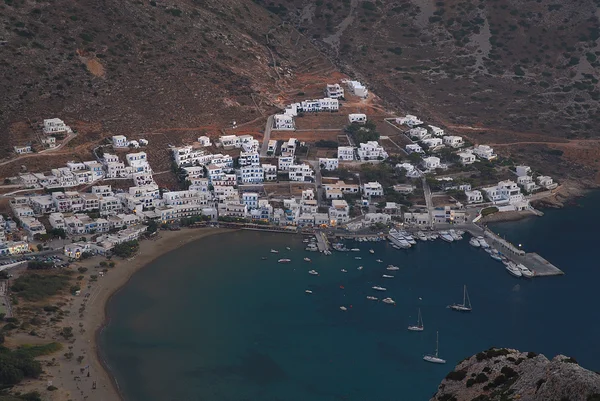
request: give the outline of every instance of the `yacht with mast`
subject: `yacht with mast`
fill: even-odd
[[[464,285],[463,298],[463,303],[461,304],[452,304],[447,307],[449,308],[456,311],[465,312],[471,312],[472,310],[471,303],[468,294],[467,290],[466,285]]]
[[[420,308],[418,310],[418,320],[416,325],[412,325],[408,326],[408,330],[411,331],[423,331],[424,329],[423,321],[422,318]]]
[[[434,355],[426,355],[423,357],[423,361],[424,360],[431,363],[441,364],[445,364],[446,360],[439,358],[438,351],[439,353],[439,332],[436,332],[436,350]]]

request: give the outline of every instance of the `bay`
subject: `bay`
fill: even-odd
[[[240,232],[206,238],[163,256],[133,276],[129,283],[112,298],[108,305],[109,323],[100,336],[101,350],[127,401],[255,400],[428,400],[441,380],[462,359],[494,345],[553,355],[561,353],[574,357],[587,369],[600,370],[600,349],[593,344],[600,335],[600,326],[595,318],[598,303],[595,292],[600,276],[600,268],[595,250],[597,239],[596,226],[600,219],[600,193],[593,193],[574,207],[547,211],[544,217],[490,226],[528,251],[536,251],[565,271],[564,276],[528,280],[512,278],[501,265],[481,250],[470,247],[466,238],[458,243],[426,242],[406,251],[397,251],[385,243],[348,243],[362,251],[327,255],[305,252],[300,237],[290,235]],[[465,315],[448,310],[445,305],[462,301],[462,285],[467,284],[474,312]],[[422,361],[422,356],[435,350],[436,331],[440,332],[440,356],[448,360],[447,365],[433,365]],[[419,333],[406,331],[407,325],[416,323],[418,306],[422,311],[426,331]],[[394,298],[396,306],[366,300],[366,295]],[[390,263],[401,268],[393,273],[384,269]],[[388,288],[386,292],[372,291],[374,284]],[[279,258],[293,259],[289,264],[276,263]],[[308,274],[310,268],[319,271],[319,277]],[[313,260],[311,264],[301,260],[308,255]],[[393,279],[382,278],[382,274],[393,274]],[[279,254],[268,253],[271,248],[279,250]]]

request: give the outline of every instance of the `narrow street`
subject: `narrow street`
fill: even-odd
[[[267,119],[267,120],[264,133],[263,142],[260,153],[260,157],[266,157],[267,155],[268,145],[269,139],[270,141],[270,136],[273,125],[273,115],[270,115]]]

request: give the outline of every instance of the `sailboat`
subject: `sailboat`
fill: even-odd
[[[438,364],[445,364],[446,360],[439,358],[438,354],[439,348],[439,332],[436,332],[436,350],[434,355],[425,355],[423,358],[425,361]]]
[[[461,304],[453,304],[448,306],[448,309],[449,308],[456,311],[464,312],[468,312],[472,311],[472,309],[470,301],[467,290],[465,284],[464,288],[463,297],[463,303]]]
[[[408,330],[411,331],[423,331],[424,329],[423,321],[422,318],[420,308],[418,310],[418,320],[417,325],[414,325],[408,326]]]

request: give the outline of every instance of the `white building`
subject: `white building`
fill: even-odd
[[[258,207],[259,199],[259,194],[255,192],[244,192],[242,195],[242,203],[246,205],[249,211],[251,209],[255,209]]]
[[[318,100],[319,102],[319,106],[320,110],[318,111],[329,111],[331,112],[340,110],[339,109],[339,103],[338,99],[332,98],[323,98]]]
[[[430,125],[429,126],[434,136],[439,137],[443,137],[445,134],[444,130],[436,126]]]
[[[210,138],[207,136],[200,136],[197,140],[201,147],[207,147],[212,145]]]
[[[470,152],[460,152],[456,155],[459,156],[461,164],[466,165],[473,164],[476,160],[476,158],[474,154]]]
[[[297,139],[295,138],[289,138],[288,141],[283,143],[281,147],[281,155],[284,156],[294,156],[295,154],[297,143]]]
[[[538,176],[537,179],[539,185],[549,190],[555,189],[558,185],[557,183],[554,183],[552,178],[548,176]]]
[[[413,138],[415,138],[418,140],[422,140],[427,138],[431,136],[430,135],[426,128],[420,127],[414,127],[416,128],[412,128],[408,131],[408,135]]]
[[[248,208],[246,204],[242,203],[226,203],[222,211],[223,215],[241,218],[246,218],[248,214]]]
[[[467,198],[467,202],[470,203],[478,203],[483,202],[483,196],[480,190],[474,190],[470,191],[468,190],[464,190],[465,194]]]
[[[112,144],[113,148],[125,148],[129,146],[129,142],[126,137],[127,136],[120,135],[116,135],[112,137]]]
[[[424,158],[423,159],[423,165],[425,169],[430,170],[434,170],[441,167],[440,158],[432,156]]]
[[[277,180],[277,166],[270,164],[262,164],[262,166],[264,174],[264,181],[273,181]]]
[[[407,145],[406,145],[405,149],[408,154],[415,153],[423,154],[424,152],[420,145],[416,144],[409,144]]]
[[[345,223],[350,220],[349,211],[349,206],[345,200],[332,200],[332,206],[328,209],[329,215],[330,225],[334,226]]]
[[[278,170],[283,171],[289,171],[290,166],[295,163],[294,162],[294,157],[292,156],[282,156],[278,157]]]
[[[278,130],[294,130],[295,126],[293,117],[285,114],[278,114],[274,116],[274,124],[273,129]]]
[[[455,148],[461,147],[463,144],[463,138],[459,136],[444,136],[443,139],[443,143],[447,146],[449,146]]]
[[[373,160],[383,160],[388,158],[388,154],[380,144],[376,141],[369,141],[365,143],[360,143],[360,147],[357,149],[358,153],[359,159],[364,161]]]
[[[226,135],[220,137],[219,140],[224,149],[240,148],[241,146],[241,142],[239,137],[235,135]]]
[[[493,150],[494,149],[487,145],[479,145],[474,147],[472,152],[478,157],[482,159],[488,160],[492,160],[498,157],[497,156],[493,151]]]
[[[41,140],[42,144],[49,148],[53,148],[56,147],[56,138],[52,136],[49,136]]]
[[[406,125],[410,127],[414,127],[423,124],[423,120],[422,122],[417,116],[407,114],[405,117],[397,118],[396,117],[396,122],[397,124]]]
[[[14,146],[14,149],[15,153],[20,154],[18,155],[23,154],[32,153],[32,149],[30,145],[27,145],[23,146]]]
[[[363,225],[368,226],[379,223],[384,224],[388,224],[391,220],[391,215],[383,213],[366,213],[364,218]]]
[[[242,184],[260,184],[265,180],[265,176],[263,166],[257,165],[252,165],[248,166],[240,167],[240,180]],[[276,173],[275,176],[276,179]]]
[[[351,161],[354,160],[355,148],[350,146],[339,146],[338,149],[337,155],[339,160],[347,161]]]
[[[368,91],[366,87],[361,83],[357,81],[347,81],[348,89],[349,87],[350,92],[359,97],[364,98],[368,97]]]
[[[366,114],[358,113],[348,114],[348,119],[350,124],[355,123],[363,124],[366,123],[367,119],[367,118]]]
[[[256,166],[260,164],[260,158],[258,152],[247,152],[241,151],[240,154],[238,161],[239,161],[240,166]]]
[[[524,197],[520,189],[515,182],[508,180],[504,181],[500,181],[496,186],[485,188],[483,190],[491,201],[495,203],[505,203],[514,204],[523,201]]]
[[[277,147],[277,141],[275,140],[269,140],[268,143],[267,150],[267,154],[269,154],[274,155],[276,151]]]
[[[314,181],[314,172],[311,167],[307,164],[302,164],[300,165],[293,165],[289,166],[289,180],[292,181],[306,182],[310,182]]]
[[[339,165],[339,160],[336,158],[319,158],[319,164],[322,170],[337,170]]]
[[[326,97],[334,99],[344,98],[344,89],[338,84],[327,84],[325,92]]]
[[[531,168],[528,166],[521,165],[516,167],[516,173],[518,177],[529,175],[531,175]]]
[[[532,177],[532,176],[527,175],[517,176],[517,184],[522,186],[524,190],[528,192],[532,192],[539,189],[541,187],[535,183]]]
[[[64,123],[64,121],[58,118],[54,118],[52,119],[45,119],[43,122],[43,133],[46,135],[65,133],[72,133],[71,128]]]
[[[382,185],[378,182],[369,182],[364,184],[363,185],[363,192],[365,196],[370,198],[373,197],[378,197],[383,196],[383,189]]]
[[[436,138],[427,138],[423,140],[422,139],[422,144],[426,146],[430,149],[432,149],[443,145],[443,142],[441,138]]]

